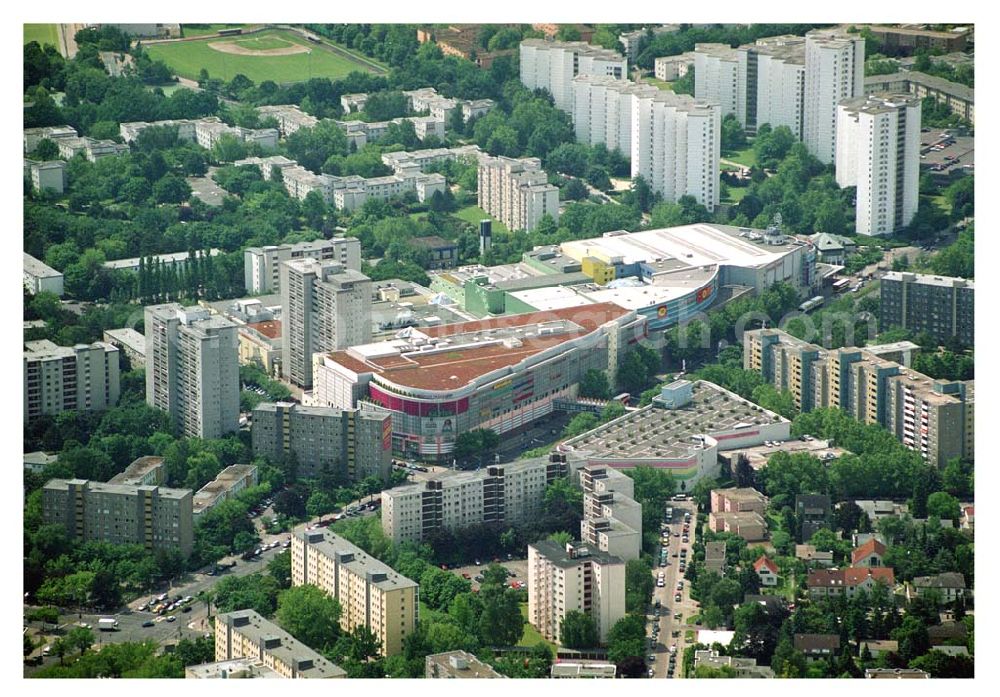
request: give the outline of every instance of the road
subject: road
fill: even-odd
[[[58,24],[59,51],[65,57],[71,59],[77,54],[78,48],[74,37],[77,31],[82,29],[87,25],[81,24]]]
[[[669,525],[671,532],[669,547],[669,565],[664,568],[655,565],[653,572],[654,579],[660,571],[664,571],[664,586],[654,588],[652,601],[660,600],[661,608],[659,618],[651,605],[647,619],[650,624],[647,636],[647,658],[651,653],[655,658],[652,664],[655,678],[666,678],[670,654],[669,647],[676,642],[675,677],[680,679],[683,650],[688,643],[685,639],[685,630],[694,627],[685,623],[686,619],[698,612],[698,604],[690,598],[689,584],[679,572],[679,552],[682,547],[687,549],[690,562],[697,528],[697,507],[693,501],[675,501],[670,503],[674,510],[674,519]],[[681,537],[673,537],[674,533],[681,533],[685,511],[691,514],[690,536],[688,544],[681,544]],[[680,603],[674,601],[678,581],[683,581]],[[657,642],[652,643],[652,627],[658,625],[660,630]],[[671,637],[673,630],[678,630],[678,638]],[[674,615],[679,612],[681,617],[675,620]]]

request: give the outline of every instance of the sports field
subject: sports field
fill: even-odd
[[[257,83],[267,80],[283,83],[304,81],[314,77],[342,78],[352,71],[373,72],[371,67],[345,53],[335,52],[325,45],[312,44],[293,32],[272,30],[249,36],[213,37],[203,40],[148,44],[144,47],[152,59],[163,61],[181,77],[196,80],[201,69],[206,69],[211,77],[229,80],[241,73]]]
[[[24,45],[36,40],[41,45],[50,44],[58,48],[59,46],[57,24],[24,24],[23,29]]]

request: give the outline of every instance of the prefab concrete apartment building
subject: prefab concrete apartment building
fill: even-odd
[[[571,82],[572,98],[566,111],[571,115],[578,140],[593,145],[603,143],[610,149],[617,149],[631,158],[631,175],[643,177],[654,191],[670,201],[677,201],[681,196],[690,195],[711,211],[720,203],[718,183],[722,111],[715,103],[625,80],[582,74]]]
[[[538,158],[510,158],[502,157],[480,159],[478,173],[478,206],[513,231],[531,231],[536,227],[543,216],[547,214],[556,222],[559,217],[559,189],[550,184]]]
[[[211,315],[207,309],[171,303],[145,307],[146,365],[146,400],[149,405],[168,412],[181,432],[190,437],[217,438],[238,429],[239,409],[238,340],[236,324],[220,315]]]
[[[293,533],[291,548],[292,586],[310,584],[316,586],[338,601],[341,607],[340,627],[348,633],[358,626],[364,626],[372,632],[380,643],[380,654],[386,657],[402,653],[404,641],[415,629],[418,613],[418,585],[344,539],[327,530],[322,529],[311,531],[299,530]]]
[[[569,543],[564,547],[552,540],[544,540],[528,545],[528,621],[548,641],[559,642],[562,622],[569,611],[583,612],[593,617],[601,643],[605,642],[612,626],[625,615],[625,561],[581,543]]]
[[[287,455],[295,455],[302,474],[317,476],[325,466],[355,483],[371,475],[386,481],[391,471],[391,444],[392,424],[391,415],[355,409],[303,406],[297,403],[260,403],[254,410],[251,431],[254,455],[263,455],[273,462],[278,463]]]
[[[879,326],[883,332],[897,326],[915,333],[926,332],[935,340],[942,343],[955,340],[966,346],[973,346],[975,334],[975,282],[970,279],[919,274],[904,272],[886,272],[880,280]]]
[[[55,270],[29,254],[23,252],[23,272],[24,284],[30,294],[34,295],[40,292],[50,292],[60,297],[64,294],[64,278],[62,273]]]
[[[371,280],[360,272],[347,268],[335,261],[319,261],[310,257],[280,262],[280,279],[282,306],[282,364],[285,375],[295,385],[307,389],[313,386],[313,353],[340,350],[369,341],[371,337],[371,309],[372,295]]]
[[[828,350],[800,340],[780,330],[764,329],[744,332],[744,368],[758,372],[777,389],[790,391],[800,411],[809,411],[816,408],[838,407],[863,423],[881,425],[890,431],[906,446],[919,452],[929,462],[942,466],[955,457],[974,458],[974,426],[975,406],[974,381],[956,381],[934,380],[891,361],[884,360],[862,348],[848,347]]]
[[[910,224],[916,214],[918,203],[921,119],[921,101],[913,95],[875,94],[842,101],[837,108],[836,179],[840,187],[856,186],[856,229],[859,234],[887,236]]]
[[[185,489],[174,489],[151,485],[108,484],[79,479],[52,479],[43,486],[43,519],[48,524],[62,524],[70,536],[81,541],[99,540],[116,544],[141,544],[147,549],[178,549],[185,557],[191,553],[193,542],[192,491]]]
[[[120,394],[119,353],[118,348],[106,343],[78,344],[72,347],[59,346],[48,340],[25,342],[23,356],[23,388],[24,422],[29,423],[44,415],[54,416],[64,411],[100,411],[116,405]]]
[[[218,614],[215,619],[215,661],[228,661],[241,658],[256,659],[268,670],[284,678],[337,679],[346,677],[345,671],[290,635],[279,626],[263,618],[254,610],[239,610],[234,612]]]
[[[621,80],[628,76],[627,59],[618,52],[580,42],[549,41],[541,39],[527,39],[520,43],[520,80],[529,89],[545,89],[552,95],[556,107],[570,113],[573,99],[572,90],[572,79],[578,75],[606,76]]]
[[[318,261],[337,261],[346,269],[360,271],[361,259],[360,239],[352,237],[335,237],[331,239],[260,247],[252,247],[244,250],[245,287],[249,294],[260,295],[281,292],[280,263],[296,259],[314,259]]]
[[[552,458],[538,458],[501,465],[490,465],[480,470],[463,472],[451,471],[437,475],[425,482],[405,485],[382,491],[382,530],[396,544],[406,541],[418,542],[434,531],[443,530],[458,532],[463,528],[480,524],[492,524],[503,528],[525,524],[541,514],[546,487],[566,474],[564,460],[558,456]]]
[[[836,159],[837,109],[842,100],[862,96],[864,92],[865,39],[859,33],[853,34],[837,29],[818,29],[806,33],[805,58],[805,97],[803,109],[803,140],[808,150],[824,164],[832,164]]]

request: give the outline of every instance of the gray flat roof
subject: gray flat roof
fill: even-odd
[[[29,254],[23,252],[23,264],[25,272],[37,278],[57,277],[61,277],[62,273],[57,271]]]
[[[313,548],[331,558],[336,559],[338,554],[353,554],[353,560],[345,562],[338,562],[338,566],[345,568],[359,577],[365,578],[369,574],[384,574],[386,579],[370,583],[383,590],[395,590],[412,587],[417,587],[417,583],[399,573],[383,562],[371,556],[352,543],[327,529],[321,529],[310,531],[300,530],[293,533],[297,539],[304,540]],[[321,540],[314,542],[309,539],[322,536]]]
[[[551,563],[562,568],[573,568],[586,560],[591,560],[604,564],[624,564],[620,558],[599,550],[590,545],[575,543],[577,558],[571,558],[565,547],[550,539],[546,539],[529,544],[533,547]]]
[[[264,652],[271,654],[288,664],[298,667],[298,662],[302,660],[312,660],[312,667],[300,670],[298,676],[304,678],[329,678],[346,677],[346,672],[303,643],[299,641],[279,626],[265,619],[253,610],[242,610],[234,612],[218,614],[215,621],[226,623],[228,618],[248,617],[249,623],[233,628],[252,639],[255,643],[262,644],[264,640],[274,638],[280,641],[280,646],[264,649]]]
[[[44,485],[44,489],[56,491],[67,491],[70,484],[84,485],[91,492],[125,495],[132,495],[141,490],[155,491],[161,498],[181,499],[192,494],[191,490],[170,488],[153,485],[133,485],[104,483],[87,480],[71,479],[52,479]]]
[[[694,437],[734,429],[742,425],[759,425],[775,423],[784,419],[712,383],[700,380],[693,384],[691,403],[679,408],[667,409],[651,405],[629,413],[572,439],[563,444],[576,450],[594,452],[607,457],[643,458],[678,457],[686,455],[690,448],[698,445]]]

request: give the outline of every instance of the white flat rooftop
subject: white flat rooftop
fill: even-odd
[[[544,311],[588,305],[596,301],[585,295],[577,292],[568,287],[560,286],[523,290],[510,293],[511,296],[535,308],[540,311]]]
[[[695,224],[670,228],[623,234],[619,233],[592,239],[566,242],[561,245],[563,252],[577,259],[596,254],[611,257],[621,257],[625,264],[668,259],[675,259],[691,266],[727,264],[748,267],[756,267],[768,264],[780,258],[800,244],[787,236],[785,245],[765,245],[762,241],[762,230],[743,232],[738,227],[707,224]]]

